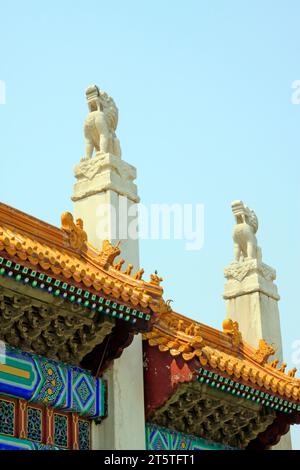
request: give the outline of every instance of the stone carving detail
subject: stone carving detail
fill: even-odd
[[[28,352],[35,352],[46,357],[78,365],[84,356],[88,353],[108,335],[114,326],[114,321],[97,315],[95,311],[88,311],[79,305],[66,303],[62,298],[56,298],[51,304],[46,302],[22,295],[8,289],[0,288],[0,339],[13,346]]]
[[[257,292],[261,292],[266,296],[277,301],[280,299],[276,284],[273,282],[276,278],[276,272],[273,268],[262,262],[262,257],[261,250],[257,245],[256,233],[258,228],[258,221],[254,212],[244,205],[242,201],[234,201],[232,204],[232,210],[236,220],[236,224],[233,229],[234,255],[235,259],[230,265],[225,268],[224,272],[225,278],[229,281],[225,284],[224,295],[224,300],[229,301],[240,296]],[[249,310],[250,304],[245,301],[243,304],[247,315],[252,314]],[[258,309],[262,308],[261,302]],[[279,350],[281,350],[280,344],[278,343]]]
[[[233,231],[234,249],[234,256],[236,261],[239,262],[243,261],[247,258],[261,260],[261,251],[257,244],[257,240],[255,235],[258,229],[258,220],[254,211],[250,209],[241,201],[234,201],[232,204],[232,211],[236,220],[236,224]]]
[[[119,247],[120,246],[120,242],[117,243],[117,245],[113,246],[110,242],[109,240],[104,240],[102,244],[102,248],[100,254],[100,258],[99,263],[100,261],[101,266],[106,267],[112,265],[116,257],[120,255],[121,251]]]
[[[232,278],[240,282],[247,276],[255,272],[260,274],[265,280],[270,281],[274,281],[276,278],[276,271],[269,266],[263,263],[258,263],[255,259],[249,260],[249,259],[242,262],[234,262],[229,265],[224,271],[225,277],[228,279]]]
[[[74,169],[74,173],[76,180],[74,187],[74,192],[72,198],[73,201],[77,201],[92,195],[107,191],[112,190],[128,198],[132,201],[137,203],[140,201],[134,181],[137,175],[134,167],[111,153],[103,154],[97,153],[92,159],[83,159]]]
[[[77,219],[75,225],[73,215],[69,212],[64,212],[61,217],[61,227],[66,235],[66,239],[68,243],[72,248],[80,250],[83,248],[87,241],[87,235],[83,228],[83,222],[81,219]]]
[[[86,145],[86,153],[85,158],[88,159],[92,158],[93,152],[94,150],[103,154],[110,153],[118,157],[121,157],[121,151],[120,144],[115,132],[118,124],[118,110],[113,99],[106,93],[102,91],[95,85],[90,85],[86,91],[86,95],[89,111],[84,124],[84,133]]]
[[[239,330],[239,323],[230,319],[225,319],[222,324],[223,328],[223,332],[231,336],[233,346],[237,347],[242,341],[242,335],[240,331]]]
[[[259,346],[254,355],[254,359],[260,364],[263,365],[268,361],[269,357],[275,354],[275,348],[271,345],[267,344],[265,340],[261,339],[259,342]]]

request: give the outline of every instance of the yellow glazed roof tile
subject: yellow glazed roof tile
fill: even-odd
[[[132,269],[122,272],[121,267],[124,259],[114,265],[114,261],[121,251],[119,246],[112,246],[107,240],[103,242],[102,251],[98,250],[88,243],[81,219],[74,222],[73,217],[70,213],[62,213],[62,225],[60,229],[19,211],[4,204],[0,203],[0,251],[3,257],[6,252],[8,258],[17,260],[36,269],[40,268],[44,271],[52,273],[66,280],[72,279],[77,283],[82,284],[87,288],[91,288],[97,291],[102,291],[106,294],[130,303],[134,306],[148,307],[155,312],[161,311],[163,289],[159,285],[161,280],[156,274],[151,276],[150,282],[142,281],[143,269],[132,275],[128,274]]]
[[[300,401],[300,380],[295,377],[296,369],[292,369],[286,375],[284,362],[279,368],[277,360],[269,362],[269,358],[275,353],[274,347],[267,344],[263,339],[259,341],[258,349],[256,350],[243,341],[237,322],[228,319],[223,322],[223,332],[208,326],[194,321],[169,309],[159,315],[154,325],[153,330],[143,335],[144,339],[153,347],[157,347],[162,353],[168,351],[171,356],[176,357],[181,356],[185,362],[197,358],[203,367],[207,366],[216,371],[224,372],[233,378],[240,379],[249,384],[249,386],[256,385],[269,391],[298,402]]]

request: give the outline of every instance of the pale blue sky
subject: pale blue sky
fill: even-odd
[[[232,259],[231,233],[233,224],[230,203],[233,199],[242,199],[257,212],[260,222],[258,237],[265,261],[277,269],[284,351],[288,366],[292,367],[292,343],[300,338],[298,276],[300,259],[299,242],[299,188],[300,106],[291,104],[292,82],[300,77],[300,1],[253,0],[249,1],[217,0],[104,1],[100,0],[51,2],[27,1],[4,2],[0,0],[0,79],[6,82],[6,105],[0,105],[0,141],[1,171],[0,200],[58,226],[62,210],[73,210],[70,198],[73,181],[72,169],[84,153],[82,125],[86,110],[84,90],[89,83],[96,83],[114,97],[120,111],[118,134],[125,159],[137,167],[139,192],[143,203],[203,203],[205,207],[205,243],[201,252],[187,252],[182,241],[141,241],[141,262],[148,276],[156,268],[163,277],[166,297],[174,299],[174,308],[186,315],[220,328],[225,314],[222,297],[224,268]],[[300,448],[300,432],[295,433],[294,447]]]

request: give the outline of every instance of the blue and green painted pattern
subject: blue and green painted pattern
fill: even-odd
[[[67,448],[68,446],[68,420],[67,416],[58,414],[54,414],[54,443],[59,446],[61,446]]]
[[[28,440],[25,440],[12,437],[0,434],[0,450],[63,450],[57,446],[53,446],[39,443],[32,442]]]
[[[90,442],[91,438],[90,433],[90,429],[91,429],[88,422],[87,421],[79,420],[78,426],[79,444],[79,449],[82,450],[89,450],[90,448]]]
[[[40,442],[42,441],[42,411],[39,409],[28,407],[27,412],[27,436],[31,441]]]
[[[1,343],[2,347],[0,349],[0,393],[23,398],[29,400],[32,396],[33,390],[36,388],[39,381],[38,372],[36,367],[34,361],[27,358],[22,354],[11,348],[3,343]]]
[[[149,423],[146,423],[146,446],[147,450],[221,450],[231,450],[231,447],[216,443],[194,436],[181,433]]]
[[[15,411],[15,408],[14,403],[7,401],[0,401],[0,435],[1,433],[12,436],[14,435]]]
[[[218,374],[212,371],[210,371],[204,368],[200,368],[199,371],[198,381],[211,387],[246,400],[251,401],[281,412],[290,414],[294,411],[300,411],[300,405],[297,404],[270,393],[264,392],[254,387],[249,386]]]
[[[72,366],[29,353],[23,352],[1,342],[0,355],[0,395],[5,395],[17,398],[25,399],[29,402],[51,406],[54,408],[65,411],[75,412],[88,418],[97,418],[106,416],[106,402],[105,383],[99,378],[95,378],[87,372],[77,367]]]

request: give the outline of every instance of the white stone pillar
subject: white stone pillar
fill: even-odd
[[[135,269],[139,269],[139,244],[138,239],[128,239],[128,228],[135,228],[137,204],[139,200],[137,193],[137,188],[134,182],[136,178],[136,168],[118,157],[109,153],[105,154],[96,153],[94,158],[86,160],[75,166],[74,172],[76,181],[72,198],[74,205],[74,218],[81,218],[84,222],[84,229],[87,233],[89,242],[97,248],[101,248],[103,239],[109,239],[112,243],[121,240],[122,257],[129,263],[133,264]]]
[[[276,273],[274,269],[256,259],[252,259],[241,262],[234,262],[227,267],[224,272],[227,280],[224,291],[224,296],[226,308],[226,317],[238,322],[244,340],[257,350],[259,339],[265,339],[267,343],[274,344],[276,351],[273,357],[278,359],[281,363],[283,359],[280,321],[278,303],[280,299],[274,280],[276,279]],[[291,437],[289,433],[281,437],[280,443],[273,447],[274,450],[292,450]]]
[[[245,341],[257,350],[259,339],[265,339],[269,344],[274,343],[276,350],[275,357],[282,361],[282,344],[278,302],[280,298],[278,294],[277,287],[273,282],[276,277],[276,273],[274,269],[256,259],[253,259],[244,261],[231,263],[225,270],[225,277],[227,280],[224,291],[224,296],[226,307],[226,316],[239,323],[239,327]]]
[[[280,319],[278,303],[280,299],[277,288],[274,282],[276,278],[276,270],[262,262],[262,256],[261,249],[257,246],[256,233],[258,226],[258,221],[254,212],[244,205],[242,201],[233,201],[232,208],[236,221],[233,234],[235,248],[234,252],[236,260],[226,267],[224,273],[227,281],[224,290],[224,297],[226,308],[226,317],[238,322],[243,339],[254,348],[258,348],[259,339],[263,339],[268,343],[274,345],[276,351],[273,357],[282,362],[283,358]],[[291,450],[291,440],[290,433],[282,437],[280,443],[273,449],[282,450]]]
[[[100,249],[103,239],[108,239],[113,242],[121,240],[121,255],[127,263],[133,264],[135,270],[139,270],[139,248],[138,239],[127,239],[128,228],[132,224],[133,231],[136,224],[137,206],[139,199],[136,186],[133,181],[136,177],[136,169],[118,157],[109,153],[104,154],[96,153],[94,158],[82,161],[75,168],[76,181],[72,199],[74,203],[74,214],[76,218],[81,218],[84,223],[84,229],[88,235],[88,241]],[[142,337],[138,334],[132,343],[104,374],[104,378],[108,383],[108,417],[99,425],[93,424],[92,439],[92,449],[136,450],[145,448],[145,434],[143,370]]]

